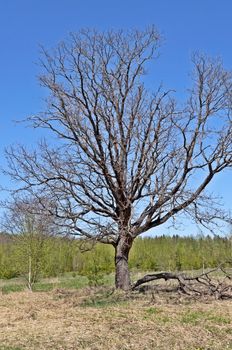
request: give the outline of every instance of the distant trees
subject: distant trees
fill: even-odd
[[[179,105],[171,95],[171,91],[162,91],[161,87],[154,91],[147,89],[143,77],[147,68],[147,64],[155,58],[160,41],[158,32],[152,27],[142,31],[113,31],[102,33],[89,30],[83,30],[71,36],[69,41],[61,43],[51,54],[45,51],[42,61],[44,73],[40,78],[41,84],[47,88],[50,94],[47,101],[47,110],[29,118],[33,126],[47,129],[57,136],[57,143],[51,147],[47,142],[41,142],[36,151],[30,152],[23,147],[8,150],[9,173],[13,178],[21,183],[21,190],[28,192],[39,202],[44,211],[56,220],[56,224],[71,233],[87,239],[113,245],[115,252],[116,287],[126,290],[131,286],[128,262],[128,256],[135,239],[142,233],[159,226],[181,213],[188,215],[201,224],[208,227],[217,219],[225,219],[224,212],[217,206],[214,198],[205,191],[208,185],[218,173],[232,166],[232,125],[231,120],[232,94],[232,84],[231,73],[225,70],[220,62],[196,54],[193,58],[193,85],[184,104]],[[49,199],[49,205],[44,203],[44,198]]]
[[[29,289],[32,290],[33,285],[38,279],[41,272],[42,264],[42,259],[44,254],[45,242],[51,232],[51,221],[49,216],[41,215],[39,208],[35,200],[31,199],[23,200],[16,199],[8,208],[5,214],[3,225],[7,231],[13,233],[14,247],[14,262],[17,266],[18,273],[25,278]],[[35,209],[36,208],[37,212],[35,215]]]
[[[172,236],[174,237],[160,236],[162,237],[155,237],[137,238],[134,243],[130,254],[129,267],[134,271],[185,271],[200,270],[217,267],[222,261],[231,261],[231,244],[230,239],[216,236],[212,238],[208,236],[200,238]],[[114,250],[112,246],[101,244],[97,244],[83,254],[80,251],[80,240],[65,238],[54,236],[48,236],[43,244],[42,251],[39,256],[39,277],[53,277],[58,276],[67,272],[73,272],[73,275],[80,275],[85,276],[89,279],[89,283],[93,285],[103,283],[106,276],[114,271]],[[18,276],[28,277],[28,255],[25,254],[25,241],[18,235],[14,236],[10,235],[2,240],[2,236],[0,233],[0,278],[12,278]],[[34,237],[35,241],[31,245],[37,247],[37,237]]]

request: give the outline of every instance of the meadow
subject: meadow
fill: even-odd
[[[44,242],[39,258],[39,273],[31,291],[27,287],[27,256],[23,248],[25,242],[14,238],[5,237],[1,245],[0,313],[0,350],[113,350],[221,350],[232,349],[232,307],[231,300],[216,300],[212,297],[202,298],[194,298],[181,294],[173,289],[172,282],[157,281],[152,283],[153,288],[125,293],[114,289],[113,250],[109,247],[99,245],[84,253],[80,252],[79,241],[52,237]],[[189,274],[216,266],[221,261],[229,260],[231,253],[231,243],[229,239],[217,237],[193,238],[175,237],[140,238],[134,246],[130,259],[131,275],[133,282],[146,272],[163,270],[176,271],[188,270]]]
[[[7,350],[93,350],[107,349],[116,350],[125,350],[129,349],[140,350],[165,350],[169,349],[178,350],[221,350],[232,349],[232,308],[231,301],[206,300],[202,301],[193,300],[171,293],[152,293],[142,294],[135,292],[127,294],[114,290],[110,287],[104,286],[100,287],[64,288],[54,288],[49,291],[37,292],[22,291],[13,293],[3,291],[0,300],[0,350]]]

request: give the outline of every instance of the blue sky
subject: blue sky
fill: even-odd
[[[37,79],[40,69],[37,64],[39,56],[39,44],[43,44],[47,49],[56,46],[59,41],[66,38],[70,32],[74,32],[83,27],[93,27],[101,30],[123,28],[142,28],[153,23],[163,35],[163,44],[160,50],[160,58],[151,70],[151,80],[156,84],[162,81],[164,85],[177,90],[177,95],[181,97],[189,83],[189,73],[191,69],[190,57],[193,51],[202,51],[213,56],[221,56],[227,68],[232,69],[232,49],[231,45],[232,31],[232,0],[226,0],[102,0],[9,0],[0,2],[0,42],[1,46],[0,63],[0,129],[1,133],[0,144],[0,151],[1,165],[5,165],[3,149],[13,143],[19,142],[32,146],[41,134],[16,123],[15,120],[20,120],[43,109],[44,90],[39,86]],[[209,188],[223,197],[226,207],[232,209],[231,200],[232,195],[231,172],[220,175]],[[0,174],[0,184],[6,185],[10,181]],[[184,232],[189,233],[189,227],[185,227]],[[190,226],[193,233],[194,228]]]

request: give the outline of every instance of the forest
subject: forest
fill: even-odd
[[[114,270],[114,251],[113,247],[99,243],[93,246],[79,239],[74,239],[70,237],[49,236],[24,234],[18,235],[0,234],[0,279],[8,279],[21,276],[27,276],[30,262],[31,266],[31,271],[34,276],[35,280],[46,277],[54,277],[71,271],[74,274],[87,276],[89,280],[98,283],[102,275],[111,274]],[[151,237],[137,238],[133,246],[129,259],[129,266],[132,271],[187,271],[211,268],[218,266],[221,263],[231,260],[232,256],[232,243],[231,238],[218,236],[189,236],[184,237],[176,235],[170,236]]]

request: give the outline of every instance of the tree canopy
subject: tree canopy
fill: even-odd
[[[232,84],[231,73],[224,69],[221,61],[198,54],[193,55],[193,85],[189,90],[185,103],[178,103],[175,99],[172,90],[164,91],[161,86],[154,91],[146,87],[144,76],[147,72],[148,63],[156,58],[161,37],[154,27],[143,30],[98,32],[93,30],[83,30],[70,36],[69,40],[61,43],[52,53],[44,50],[41,62],[45,73],[39,78],[43,86],[48,89],[47,110],[29,118],[33,126],[48,129],[58,138],[57,144],[52,146],[46,141],[41,142],[35,151],[30,152],[24,147],[12,148],[7,151],[10,175],[21,183],[21,188],[37,199],[46,212],[56,219],[56,223],[72,233],[85,238],[112,244],[116,250],[116,286],[127,290],[130,284],[128,265],[128,255],[134,239],[142,233],[161,225],[181,212],[189,215],[202,225],[209,226],[216,220],[225,217],[224,211],[219,208],[214,198],[204,190],[216,175],[232,165],[232,155],[231,90]]]

